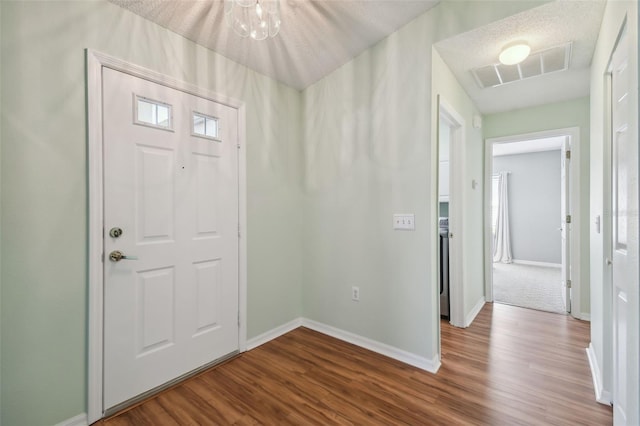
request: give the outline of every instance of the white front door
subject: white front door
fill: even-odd
[[[639,326],[628,321],[632,314],[629,296],[637,293],[638,279],[638,176],[637,142],[629,136],[630,113],[629,108],[630,89],[629,54],[628,37],[625,30],[613,54],[611,67],[612,83],[612,207],[613,231],[612,235],[613,333],[613,347],[614,370],[613,390],[614,424],[625,425],[634,421],[629,415],[633,410],[637,410],[638,400],[628,393],[630,388],[637,388],[637,384],[632,383],[638,376],[631,375],[637,368],[629,357],[630,352],[638,352],[632,350],[633,340],[630,333],[637,332]]]
[[[104,200],[104,409],[109,409],[238,350],[239,346],[238,308],[239,284],[237,110],[217,103],[113,70],[103,68]]]
[[[570,243],[571,221],[566,219],[571,214],[570,203],[570,146],[569,137],[565,137],[562,145],[561,172],[561,226],[560,230],[561,234],[561,274],[562,296],[565,312],[571,312],[571,293]]]

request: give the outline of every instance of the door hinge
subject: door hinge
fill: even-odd
[[[572,289],[572,282],[570,279],[566,281],[566,287],[570,289],[571,287]]]
[[[571,152],[572,151],[568,150],[566,152],[565,150],[565,155],[566,159],[571,159]]]
[[[572,219],[571,215],[566,215],[566,216],[565,220],[567,224],[570,224],[572,220]]]

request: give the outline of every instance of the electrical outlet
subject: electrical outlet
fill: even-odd
[[[352,289],[352,300],[355,301],[359,301],[360,297],[360,292],[359,287],[353,286]]]

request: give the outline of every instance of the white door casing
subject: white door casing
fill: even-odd
[[[622,33],[611,60],[611,78],[612,168],[612,209],[612,259],[606,261],[607,265],[612,267],[613,309],[613,395],[614,425],[625,425],[636,421],[634,414],[638,410],[637,391],[638,384],[634,382],[637,366],[633,365],[634,359],[633,354],[638,352],[633,347],[635,340],[632,334],[638,332],[638,325],[631,321],[634,305],[630,297],[638,294],[638,211],[638,153],[637,140],[632,140],[630,128],[630,88],[631,76],[629,64],[629,39],[625,28]]]
[[[203,336],[216,334],[221,329],[233,329],[233,352],[246,350],[246,207],[245,107],[242,102],[217,94],[92,50],[87,50],[89,198],[89,281],[88,422],[93,423],[104,415],[109,398],[104,391],[103,368],[108,363],[103,338],[108,327],[102,319],[110,314],[104,310],[109,280],[109,268],[118,275],[132,275],[134,267],[141,271],[133,285],[138,297],[145,286],[151,289],[154,279],[160,286],[147,294],[152,298],[148,302],[147,320],[156,315],[161,325],[147,329],[146,342],[139,338],[142,327],[129,324],[135,339],[148,347],[142,350],[146,362],[154,355],[175,348],[182,341],[192,341],[191,346],[170,366],[178,376],[196,365],[220,358],[219,353],[228,353],[230,349],[211,349],[210,342],[202,344]],[[181,249],[188,245],[175,238],[176,246],[181,245],[176,263],[173,267],[158,267],[149,264],[148,251],[159,250],[161,244],[173,239],[156,230],[162,228],[162,221],[152,220],[142,232],[123,227],[123,237],[116,239],[110,238],[104,214],[110,207],[106,204],[107,192],[103,187],[103,91],[103,70],[106,74],[118,70],[153,83],[176,90],[186,97],[185,106],[190,123],[192,110],[221,119],[220,138],[230,140],[230,154],[235,158],[228,164],[236,171],[228,175],[234,182],[234,225],[230,231],[219,226],[214,232],[211,225],[215,223],[208,214],[197,216],[194,211],[193,220],[183,221],[186,208],[173,210],[175,222],[172,231],[176,237],[181,227],[192,234],[200,232],[188,252]],[[137,173],[149,182],[168,176],[166,170],[173,157],[176,184],[180,182],[179,172],[190,175],[199,185],[200,189],[206,189],[202,183],[217,172],[211,165],[222,152],[210,149],[211,140],[192,137],[190,124],[181,126],[187,130],[187,148],[175,155],[167,154],[168,150],[154,145],[167,142],[161,138],[151,138],[138,147],[138,155],[122,160],[138,167],[146,162],[146,174]],[[225,277],[221,262],[228,253],[212,253],[213,246],[205,247],[215,232],[234,236],[233,250],[235,283],[233,303],[224,303],[223,311],[233,311],[233,320],[216,318],[206,306],[212,304],[206,293],[216,290],[208,278],[218,275]],[[179,297],[193,299],[194,290],[201,293],[190,319],[174,321],[174,342],[165,342],[161,332],[166,329],[167,315],[159,315],[168,284],[167,276],[175,278],[186,263],[193,267],[185,273],[192,279],[191,292],[176,292]],[[173,191],[173,201],[187,205],[199,200],[204,208],[199,211],[205,213],[215,207],[211,197],[199,197],[193,185],[185,185],[192,190]],[[111,241],[118,241],[123,245],[117,247],[126,255],[137,255],[138,260],[123,260],[111,263],[108,259]],[[162,194],[167,195],[157,184],[141,198],[149,205],[162,204]],[[133,92],[129,91],[126,111],[128,124],[133,121]],[[142,249],[126,240],[127,236],[135,239],[146,233],[145,240]],[[179,335],[186,323],[191,328],[185,339]],[[171,133],[164,130],[145,128],[154,132]],[[116,339],[126,340],[132,337],[117,335]],[[161,100],[161,96],[151,94],[150,99]],[[218,225],[225,221],[224,217],[217,216]],[[197,350],[207,346],[204,355]],[[128,351],[132,356],[140,347]],[[132,206],[121,202],[130,212]],[[201,277],[199,287],[193,281]],[[136,222],[144,214],[140,210]],[[223,122],[232,118],[226,127]],[[115,179],[127,180],[123,176]],[[176,315],[179,310],[172,307]]]
[[[570,180],[571,155],[570,138],[566,136],[562,146],[561,155],[561,216],[560,221],[561,225],[560,229],[561,237],[561,274],[562,296],[565,312],[571,313],[571,289],[568,284],[571,280],[570,246],[571,236],[571,222],[567,220],[567,216],[571,214],[570,195],[571,191],[570,188],[571,178]]]

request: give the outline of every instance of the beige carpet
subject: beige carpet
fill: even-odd
[[[561,272],[560,267],[534,266],[530,265],[494,263],[493,272],[493,294],[495,302],[552,312],[565,313],[562,297]]]

